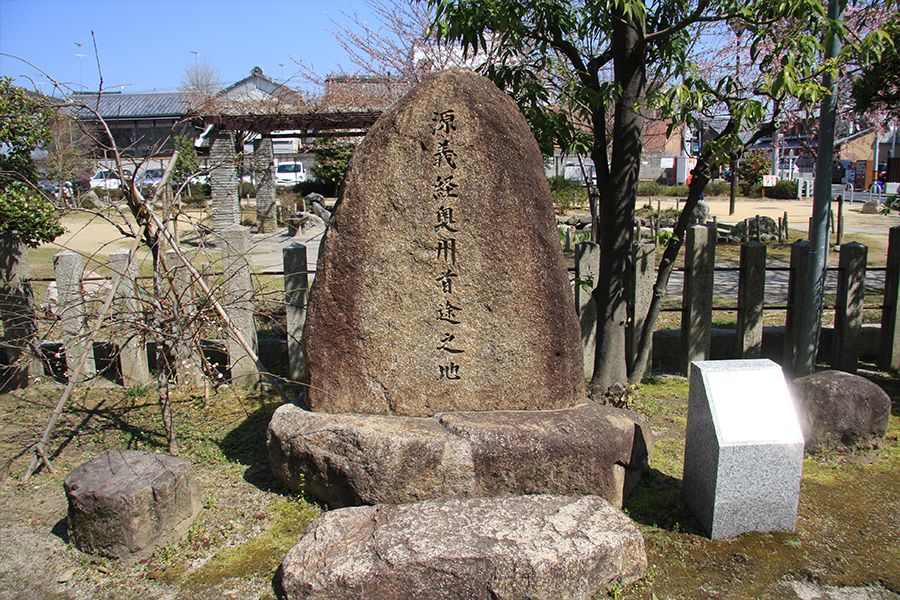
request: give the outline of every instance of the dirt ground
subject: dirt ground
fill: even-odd
[[[69,232],[35,252],[36,259],[31,259],[33,270],[42,271],[47,269],[39,261],[45,265],[49,256],[63,249],[73,250],[87,257],[95,256],[103,263],[111,251],[130,247],[130,240],[123,238],[114,223],[122,220],[114,215],[107,219],[97,217],[89,218],[84,214],[74,214],[63,219],[63,224]],[[729,214],[729,203],[728,199],[710,198],[705,201],[710,206],[711,214],[723,223],[734,223],[759,215],[777,219],[787,213],[792,228],[804,231],[808,230],[808,221],[812,212],[812,201],[805,200],[738,199],[734,216]],[[887,247],[888,229],[900,225],[900,215],[865,215],[860,212],[861,204],[845,207],[845,232],[850,240],[854,234],[862,234],[862,243],[874,244],[872,255]],[[179,224],[179,238],[191,239],[192,227],[204,219],[204,214],[197,210],[186,214]],[[676,207],[676,199],[659,199],[663,208]],[[272,249],[273,253],[280,254],[280,249]]]
[[[321,509],[287,493],[271,475],[265,444],[265,428],[279,401],[274,394],[222,388],[206,402],[198,390],[179,390],[174,412],[181,439],[181,456],[190,460],[204,494],[204,509],[184,540],[132,565],[81,553],[69,540],[62,480],[74,467],[109,450],[119,448],[165,452],[165,442],[153,391],[99,386],[77,392],[67,407],[48,447],[56,475],[43,470],[27,482],[22,479],[34,444],[62,390],[56,385],[0,395],[0,600],[188,600],[249,599],[272,600],[278,595],[279,563]],[[875,377],[893,397],[893,415],[888,435],[878,448],[848,456],[834,455],[805,460],[797,528],[793,533],[747,534],[731,540],[708,540],[679,498],[686,423],[687,380],[667,375],[647,383],[631,397],[630,406],[648,416],[656,440],[650,469],[624,507],[644,536],[650,568],[645,579],[627,588],[614,587],[593,599],[864,600],[900,600],[900,380]]]
[[[182,442],[182,456],[191,460],[204,493],[204,509],[185,541],[157,552],[147,560],[129,565],[79,552],[69,540],[62,480],[73,467],[114,448],[166,451],[153,390],[97,385],[79,391],[67,406],[49,446],[56,474],[41,471],[27,483],[23,478],[33,443],[38,439],[62,390],[57,384],[47,382],[23,392],[0,394],[0,600],[89,600],[275,599],[280,560],[321,509],[286,493],[270,474],[265,446],[265,428],[278,401],[274,396],[223,387],[207,402],[199,390],[180,390],[175,409]],[[792,534],[754,534],[729,542],[712,542],[701,535],[680,499],[680,473],[686,417],[686,381],[682,378],[667,378],[637,394],[633,407],[649,415],[657,441],[651,472],[625,507],[645,536],[651,572],[641,584],[597,598],[689,598],[823,600],[900,600],[900,381],[894,375],[881,380],[894,398],[890,432],[881,447],[861,456],[832,456],[805,462],[798,530]],[[62,246],[103,260],[113,250],[129,246],[111,223],[75,215],[64,220],[70,232],[56,242],[32,253],[33,271],[58,251]],[[712,214],[729,223],[758,214],[779,217],[786,211],[798,229],[808,219],[812,203],[799,201],[739,201],[737,214],[729,218],[727,200],[709,200]],[[862,215],[850,208],[846,227],[858,227],[886,240],[887,229],[900,223],[900,218]]]

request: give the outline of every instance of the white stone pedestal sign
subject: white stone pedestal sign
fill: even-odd
[[[725,360],[691,362],[689,400],[682,495],[687,505],[712,539],[722,539],[753,531],[794,531],[798,507],[804,445],[801,428],[780,366],[769,360]]]

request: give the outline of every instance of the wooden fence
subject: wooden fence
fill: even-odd
[[[767,266],[765,245],[751,241],[741,245],[740,267],[715,268],[716,225],[694,225],[686,233],[680,330],[657,331],[654,337],[654,365],[684,372],[692,360],[771,357],[791,372],[799,338],[800,307],[804,306],[809,244],[803,241],[792,244],[790,267]],[[26,250],[9,237],[0,237],[0,313],[4,334],[0,352],[0,384],[5,388],[25,387],[38,375],[64,377],[85,347],[87,324],[83,266],[80,255],[63,251],[55,257],[56,285],[61,311],[57,318],[60,343],[42,342],[37,339],[37,319],[28,271]],[[834,327],[823,329],[819,358],[839,369],[855,372],[860,356],[873,355],[881,369],[900,370],[900,345],[898,288],[900,280],[900,226],[890,230],[887,265],[884,269],[884,298],[880,308],[882,317],[878,327],[863,327],[862,315],[865,305],[866,247],[853,243],[840,246]],[[300,346],[310,274],[305,247],[297,244],[283,250],[284,303],[286,336],[276,340],[257,340],[251,278],[244,256],[246,231],[233,239],[234,253],[224,252],[225,277],[219,290],[226,299],[230,317],[245,338],[265,357],[265,348],[275,347],[268,357],[287,366],[282,375],[293,382],[302,378],[303,369]],[[111,320],[123,324],[111,338],[94,343],[83,373],[86,380],[96,375],[98,363],[112,364],[116,379],[125,386],[148,383],[150,379],[147,345],[134,316],[141,300],[125,249],[110,257],[110,269],[125,276],[117,291]],[[590,376],[595,341],[596,313],[592,306],[589,282],[596,282],[599,269],[599,249],[591,242],[576,243],[575,295],[585,354],[585,376]],[[654,244],[642,243],[635,247],[628,349],[634,355],[637,333],[643,326],[655,281]],[[736,305],[726,308],[737,312],[737,326],[734,330],[718,331],[712,328],[713,300],[715,275],[730,271],[739,274]],[[218,343],[204,343],[228,365],[226,376],[253,379],[252,367],[240,347],[226,336]],[[170,278],[184,315],[196,319],[203,298],[193,298],[191,281],[174,268]],[[789,272],[787,302],[773,307],[764,298],[766,274],[785,269]],[[189,348],[176,348],[179,382],[197,382],[198,365],[205,360]],[[786,310],[784,326],[763,327],[764,310]]]

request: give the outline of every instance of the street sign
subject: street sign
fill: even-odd
[[[773,187],[777,184],[777,179],[775,175],[763,175],[763,187]]]

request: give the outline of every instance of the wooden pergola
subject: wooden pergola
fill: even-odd
[[[269,136],[278,131],[277,137],[345,137],[364,136],[369,128],[381,117],[382,111],[365,111],[363,112],[317,112],[288,114],[222,115],[210,115],[202,117],[204,125],[214,125],[224,131],[246,131]],[[287,132],[299,132],[293,134]]]

